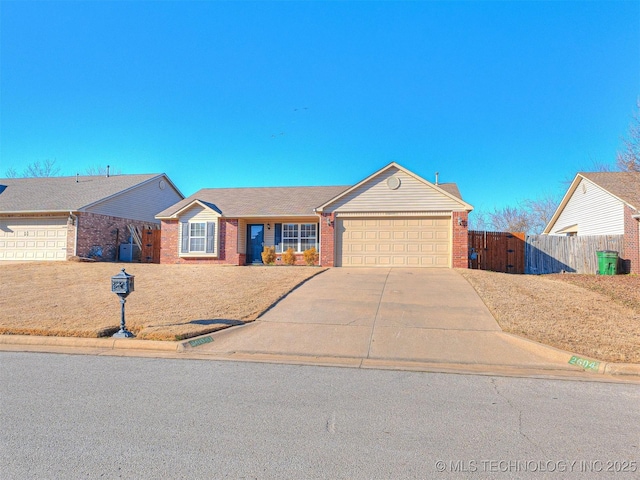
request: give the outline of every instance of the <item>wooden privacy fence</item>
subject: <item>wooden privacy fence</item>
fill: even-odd
[[[161,229],[144,229],[141,234],[141,252],[140,261],[143,263],[160,263],[160,247]]]
[[[618,252],[619,259],[624,256],[623,245],[623,235],[576,236],[528,235],[526,239],[525,256],[526,260],[525,273],[530,274],[544,274],[566,272],[593,274],[598,273],[597,251],[610,250]]]
[[[469,247],[470,251],[469,260],[469,267],[475,269],[488,270],[498,272],[520,274],[525,273],[525,241],[525,234],[520,232],[514,233],[506,232],[469,231]]]

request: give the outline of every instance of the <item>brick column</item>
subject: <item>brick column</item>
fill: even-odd
[[[335,259],[335,249],[334,245],[335,239],[335,215],[330,213],[323,213],[320,222],[320,266],[333,267]],[[328,225],[327,223],[328,218],[332,224]]]
[[[452,212],[452,268],[468,268],[468,212],[464,211],[460,212]]]
[[[625,269],[629,271],[623,273],[640,273],[640,222],[631,216],[637,213],[625,204],[624,217],[624,251]]]
[[[160,258],[160,263],[165,264],[178,263],[178,230],[178,220],[161,220],[161,235]]]

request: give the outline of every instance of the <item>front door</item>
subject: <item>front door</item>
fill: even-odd
[[[263,264],[261,254],[263,250],[264,240],[264,224],[249,224],[247,227],[247,264]]]

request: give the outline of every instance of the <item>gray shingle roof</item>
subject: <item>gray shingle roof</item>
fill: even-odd
[[[350,186],[314,186],[312,187],[276,187],[203,189],[158,214],[156,218],[167,218],[196,200],[215,206],[225,217],[278,216],[312,216],[315,208],[346,190]]]
[[[218,211],[224,216],[229,218],[238,217],[289,216],[308,216],[314,214],[314,209],[327,202],[352,187],[350,186],[315,186],[311,187],[269,187],[247,188],[216,188],[202,189],[197,192],[158,214],[156,218],[168,218],[186,206],[197,200]],[[453,183],[447,183],[437,185],[443,190],[461,199],[457,185]]]
[[[580,172],[580,175],[606,190],[620,199],[636,210],[640,210],[640,172]]]
[[[442,183],[435,185],[438,187],[448,193],[462,200],[462,197],[457,186],[457,184],[453,183],[445,183],[443,184]]]
[[[134,175],[91,176],[79,176],[76,183],[76,177],[9,178],[0,179],[0,213],[78,211],[88,206],[129,189],[163,174],[136,174]]]

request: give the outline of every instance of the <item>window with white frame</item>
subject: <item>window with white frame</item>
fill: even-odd
[[[189,252],[205,252],[206,228],[206,222],[194,222],[189,224]]]
[[[317,225],[312,223],[306,224],[283,223],[282,226],[282,236],[281,240],[282,252],[286,252],[288,248],[293,248],[296,252],[300,253],[312,247],[317,247]]]
[[[283,224],[282,229],[282,246],[283,252],[289,250],[287,249],[292,248],[296,251],[298,251],[298,224]]]
[[[183,222],[181,225],[181,231],[180,254],[188,255],[193,254],[216,254],[217,244],[215,235],[217,231],[217,222],[210,222],[194,221],[192,222]]]
[[[304,251],[312,247],[316,247],[317,243],[316,230],[316,224],[300,224],[300,251]]]

